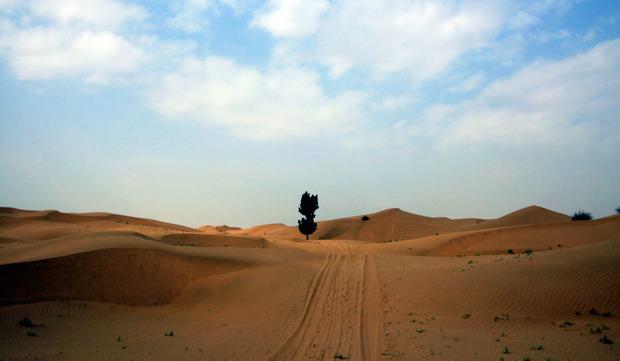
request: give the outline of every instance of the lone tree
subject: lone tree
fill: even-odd
[[[619,213],[620,213],[620,207],[618,207],[617,209],[616,207],[616,212]]]
[[[315,214],[314,212],[319,208],[318,203],[318,195],[311,195],[307,191],[302,195],[300,205],[298,210],[303,216],[298,222],[298,226],[299,230],[302,234],[306,235],[306,240],[308,240],[310,234],[314,233],[317,228],[317,223],[314,222]]]

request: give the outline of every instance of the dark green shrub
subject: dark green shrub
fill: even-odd
[[[370,218],[366,215],[365,215],[360,219],[363,221],[368,221]]]
[[[571,218],[571,220],[575,221],[590,220],[593,218],[591,214],[591,213],[581,210],[579,211],[575,212]]]

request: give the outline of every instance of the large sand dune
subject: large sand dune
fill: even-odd
[[[355,240],[370,242],[386,242],[410,239],[433,235],[462,231],[510,227],[534,224],[561,223],[571,221],[569,216],[537,206],[530,206],[510,213],[497,219],[485,220],[476,218],[454,219],[443,217],[427,217],[407,212],[397,208],[388,209],[375,213],[318,222],[318,230],[310,237],[314,239],[332,239]],[[269,224],[236,231],[235,234],[242,234],[281,237],[299,240],[303,239],[296,226],[288,227],[282,224]]]
[[[306,242],[294,227],[277,224],[241,229],[207,227],[205,231],[153,221],[100,213],[68,214],[50,211],[22,211],[3,207],[0,216],[0,284],[0,359],[91,360],[470,360],[524,360],[620,360],[620,234],[620,217],[614,216],[592,221],[572,222],[564,215],[538,207],[529,207],[492,220],[425,217],[395,209],[369,214],[366,222],[358,216],[321,222],[313,240]],[[18,322],[26,315],[39,325],[30,329],[38,335],[30,338]],[[615,344],[599,343],[604,336]]]

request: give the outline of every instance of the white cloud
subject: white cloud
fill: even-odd
[[[449,91],[459,93],[467,93],[479,88],[486,79],[485,75],[482,71],[472,75],[463,80],[460,84],[455,85],[449,88]]]
[[[406,94],[402,95],[395,95],[387,96],[371,105],[371,108],[376,111],[385,111],[392,112],[402,108],[414,102],[415,100],[413,96]]]
[[[330,3],[326,0],[314,0],[310,1],[298,0],[270,0],[265,6],[254,13],[254,17],[251,23],[252,26],[259,27],[269,32],[275,37],[288,38],[299,37],[312,34],[317,30],[321,16],[327,9]]]
[[[488,47],[497,35],[506,16],[507,7],[491,2],[422,1],[408,2],[393,0],[388,1],[358,0],[343,0],[333,6],[323,23],[318,35],[318,60],[330,67],[333,75],[338,75],[355,66],[367,67],[372,71],[382,73],[404,72],[409,74],[413,80],[424,80],[432,78],[444,71],[461,56],[467,53]]]
[[[213,5],[211,0],[185,0],[180,2],[174,3],[174,8],[173,10],[175,14],[168,22],[171,27],[188,33],[198,32],[204,29],[208,23],[207,12]]]
[[[252,139],[272,139],[334,134],[352,129],[361,118],[360,114],[362,95],[354,92],[344,93],[334,97],[329,97],[322,91],[316,74],[307,70],[296,68],[281,68],[271,69],[261,72],[253,68],[236,64],[228,59],[217,57],[208,57],[202,60],[190,60],[178,71],[165,77],[160,84],[156,84],[150,96],[152,105],[155,110],[170,118],[195,121],[216,125],[229,129],[236,136]]]
[[[123,27],[141,22],[148,15],[142,8],[112,0],[29,0],[13,6],[23,12],[19,21],[0,18],[0,52],[7,60],[12,71],[21,79],[49,79],[57,77],[78,77],[88,82],[106,83],[118,76],[135,69],[145,60],[146,56],[139,40],[123,35]]]
[[[146,16],[146,12],[140,7],[123,3],[115,0],[26,0],[23,5],[29,10],[30,15],[38,19],[49,21],[55,25],[60,26],[69,26],[73,27],[82,26],[97,29],[114,30],[131,21],[142,21]]]
[[[538,61],[526,67],[507,79],[495,81],[483,90],[480,95],[472,100],[455,105],[439,105],[431,107],[419,122],[408,122],[404,127],[401,123],[399,131],[410,136],[435,137],[441,146],[448,146],[484,142],[507,144],[555,143],[568,142],[602,132],[613,133],[609,127],[619,127],[616,116],[620,113],[620,72],[620,40],[613,40],[598,45],[589,51],[558,61]]]

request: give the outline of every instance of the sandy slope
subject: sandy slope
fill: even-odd
[[[533,360],[620,360],[620,228],[620,216],[585,222],[567,222],[550,211],[533,208],[511,214],[483,229],[466,229],[483,221],[423,217],[392,209],[372,215],[363,225],[357,216],[326,223],[321,236],[353,235],[352,240],[317,240],[300,242],[283,224],[213,234],[153,226],[150,235],[113,226],[109,229],[71,233],[51,239],[28,241],[23,234],[13,233],[20,241],[0,244],[0,304],[0,359],[13,360],[289,360],[475,360],[523,360],[526,356]],[[445,233],[386,243],[359,241],[364,237],[373,240],[390,235],[424,235],[442,228]],[[26,337],[26,329],[16,323],[25,316],[46,325],[33,328],[39,337]],[[506,248],[536,250],[532,255],[506,255]],[[14,231],[15,223],[0,225],[0,232]],[[248,237],[252,234],[279,233],[281,237]],[[616,342],[611,346],[598,342],[603,335]],[[588,313],[593,307],[598,313],[611,312],[611,318]],[[19,226],[32,233],[27,221]],[[31,216],[32,225],[41,220]],[[174,330],[174,337],[163,335]]]

